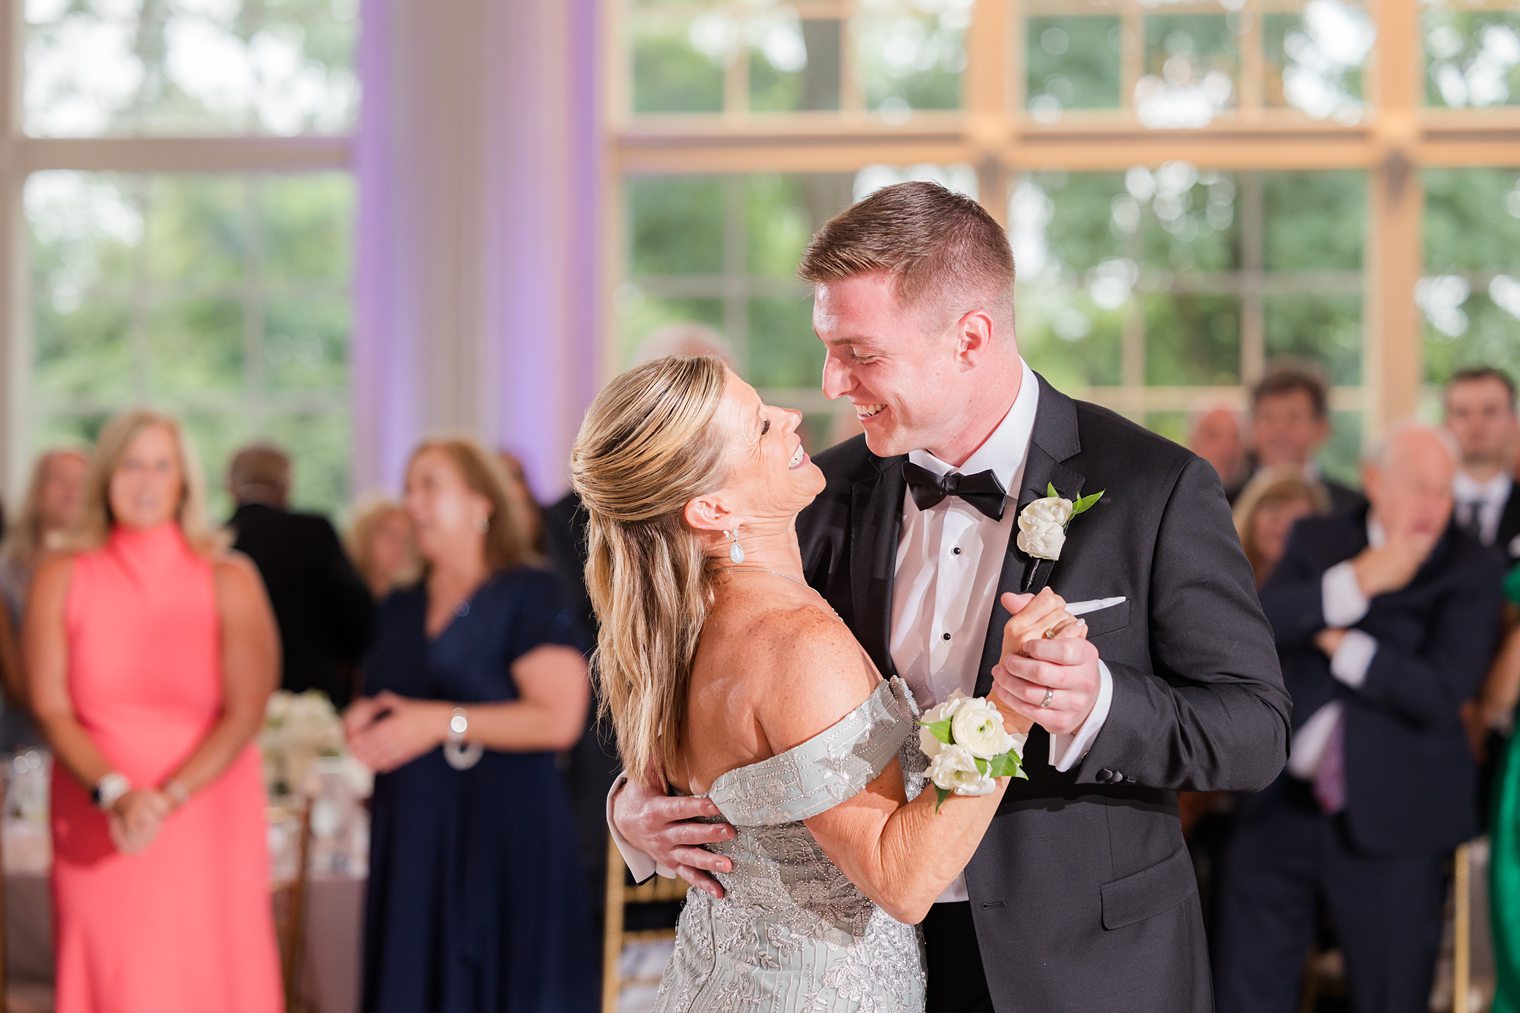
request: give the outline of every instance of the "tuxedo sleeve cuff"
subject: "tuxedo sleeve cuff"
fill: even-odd
[[[1342,629],[1348,628],[1364,617],[1369,609],[1369,601],[1361,589],[1352,563],[1348,560],[1328,569],[1322,579],[1322,590],[1324,621],[1327,628]]]
[[[658,874],[667,878],[674,878],[674,872],[658,864],[649,856],[633,847],[617,830],[612,818],[612,809],[613,801],[617,794],[627,782],[626,774],[620,773],[608,793],[606,807],[606,821],[612,839],[635,881],[641,883]]]
[[[1363,686],[1378,647],[1377,641],[1363,630],[1349,629],[1329,661],[1333,676],[1345,685],[1358,689]]]
[[[1050,736],[1050,749],[1049,762],[1054,769],[1064,772],[1073,768],[1086,755],[1105,722],[1111,707],[1113,694],[1112,676],[1106,664],[1099,659],[1098,665],[1100,680],[1098,695],[1091,711],[1084,722],[1074,733]]]

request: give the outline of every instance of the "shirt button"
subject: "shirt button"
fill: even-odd
[[[462,601],[456,606],[455,611],[456,616],[461,618],[469,616],[470,611],[470,605],[468,601]]]
[[[955,555],[959,555],[962,553],[962,549],[957,546],[952,549],[952,553]]]
[[[951,634],[948,632],[946,632],[941,635],[943,640],[947,641],[951,640]]]

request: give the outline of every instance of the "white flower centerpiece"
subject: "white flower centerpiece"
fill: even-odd
[[[1027,739],[1027,734],[1009,732],[1004,725],[1002,714],[988,698],[973,698],[959,690],[953,690],[948,699],[925,712],[920,722],[920,747],[930,761],[926,774],[937,793],[936,811],[949,795],[981,796],[995,790],[995,778],[1009,776],[1027,779],[1022,767],[1021,752]]]
[[[372,792],[373,776],[347,753],[341,719],[326,695],[314,689],[298,694],[280,690],[270,696],[266,709],[265,722],[259,736],[267,794],[272,798],[295,794],[311,794],[315,789],[314,780],[320,760],[341,766],[344,777],[358,797],[366,797]]]

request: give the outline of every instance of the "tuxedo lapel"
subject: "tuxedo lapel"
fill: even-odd
[[[1039,400],[1030,446],[1018,497],[1018,512],[1034,501],[1047,495],[1047,484],[1054,484],[1062,496],[1075,499],[1084,484],[1084,477],[1063,463],[1080,450],[1075,403],[1036,374],[1039,385]],[[982,697],[991,691],[991,671],[1001,655],[1003,629],[1010,617],[1000,600],[1004,592],[1038,591],[1049,583],[1055,563],[1033,559],[1017,547],[1018,526],[1016,518],[1005,551],[999,582],[987,628],[974,694]]]
[[[890,649],[890,625],[894,576],[905,492],[902,464],[906,457],[879,459],[877,472],[860,480],[852,487],[850,552],[851,612],[856,636],[885,678],[895,674]]]

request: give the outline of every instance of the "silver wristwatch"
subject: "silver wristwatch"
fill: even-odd
[[[117,771],[111,771],[101,777],[92,790],[92,799],[97,808],[104,811],[110,810],[114,804],[131,789],[130,782],[125,775]]]
[[[483,747],[478,743],[465,744],[464,738],[469,726],[468,715],[463,707],[455,707],[451,712],[448,737],[443,747],[443,755],[446,762],[455,769],[463,771],[471,768],[479,762],[484,752]]]

